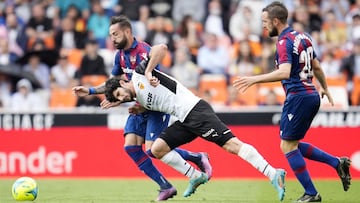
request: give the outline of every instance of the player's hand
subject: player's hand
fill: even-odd
[[[143,106],[136,104],[128,108],[128,112],[131,114],[138,114],[142,113],[146,110]]]
[[[151,73],[147,73],[146,76],[150,84],[151,85],[155,87],[160,84],[160,82],[154,75],[153,77]]]
[[[100,107],[103,109],[108,109],[112,107],[118,106],[122,103],[120,101],[116,102],[109,102],[109,101],[105,99],[100,103]]]
[[[82,86],[76,86],[72,88],[72,91],[74,95],[82,97],[85,96],[89,95],[89,88]]]
[[[334,106],[334,102],[332,97],[329,91],[328,90],[327,88],[326,90],[322,88],[320,90],[321,99],[322,98],[325,96],[328,98],[329,103],[333,106]]]
[[[245,76],[243,77],[237,77],[233,82],[233,87],[235,87],[240,93],[244,93],[247,89],[255,83],[254,79],[252,78],[254,77]]]

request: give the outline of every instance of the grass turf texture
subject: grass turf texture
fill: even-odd
[[[37,199],[33,202],[40,203],[139,203],[155,202],[158,192],[155,184],[149,180],[143,179],[44,179],[38,178],[39,192]],[[278,202],[276,193],[269,182],[265,180],[255,180],[243,179],[225,180],[213,178],[211,181],[199,187],[195,194],[188,198],[184,198],[182,194],[188,183],[185,179],[170,179],[173,184],[178,190],[178,195],[166,202],[171,203],[199,203],[203,202],[220,203],[243,203],[252,202],[267,203]],[[340,180],[315,180],[314,182],[323,198],[323,202],[340,203],[360,203],[360,180],[353,180],[349,192],[343,192]],[[15,179],[5,178],[7,179],[0,179],[0,203],[16,203],[11,194],[11,186]],[[287,186],[286,195],[283,202],[292,202],[302,195],[303,191],[299,183],[294,180],[288,180],[286,184]]]

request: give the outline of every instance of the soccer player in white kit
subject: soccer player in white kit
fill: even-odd
[[[114,78],[108,80],[105,85],[105,94],[108,101],[121,103],[133,101],[135,100],[146,109],[154,111],[158,111],[170,114],[178,118],[178,120],[165,129],[152,145],[151,151],[154,156],[176,169],[176,170],[190,178],[190,183],[184,193],[185,198],[195,192],[198,186],[208,181],[207,175],[196,170],[192,167],[175,152],[172,149],[192,141],[199,136],[204,139],[214,143],[231,153],[239,156],[250,164],[260,172],[270,179],[271,183],[278,192],[278,199],[282,201],[285,194],[285,175],[286,173],[284,169],[277,169],[270,165],[256,149],[251,145],[240,141],[222,121],[217,116],[210,104],[195,95],[189,90],[175,79],[164,73],[154,69],[152,64],[148,64],[148,60],[143,60],[136,68],[131,81],[121,80]],[[161,49],[167,49],[166,45],[162,44],[153,47],[150,53],[150,58],[152,53]]]

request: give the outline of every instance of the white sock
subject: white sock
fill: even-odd
[[[168,153],[164,155],[161,159],[162,162],[172,167],[179,172],[190,178],[193,178],[201,176],[201,172],[197,170],[191,165],[182,158],[178,153],[173,150]]]
[[[243,144],[238,153],[239,156],[243,159],[249,163],[255,168],[266,176],[271,180],[275,177],[276,171],[276,169],[271,166],[255,148],[251,145],[244,143]]]

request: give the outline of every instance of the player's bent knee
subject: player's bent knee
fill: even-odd
[[[160,139],[156,139],[151,148],[151,153],[153,154],[155,158],[160,159],[167,153],[171,150],[170,149],[169,147],[164,140]]]
[[[222,146],[223,148],[224,149],[230,153],[235,154],[237,154],[239,151],[242,144],[243,143],[239,140],[235,138],[233,138],[229,140]]]

